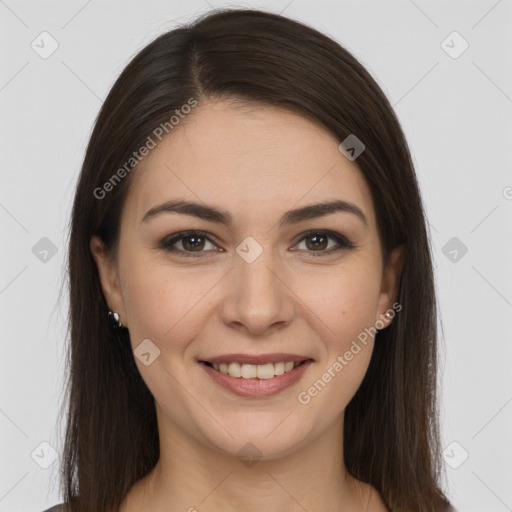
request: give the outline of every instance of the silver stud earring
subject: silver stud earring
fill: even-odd
[[[389,324],[391,324],[393,316],[392,317],[391,313],[384,313],[384,317],[388,320],[389,320],[389,322],[387,326],[385,327],[389,327]],[[377,332],[379,332],[378,329]]]
[[[119,314],[110,310],[109,309],[108,316],[111,327],[115,330],[120,330],[122,327],[122,323],[121,325]]]

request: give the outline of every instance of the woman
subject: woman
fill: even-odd
[[[422,204],[408,146],[387,98],[363,66],[335,41],[302,24],[274,14],[251,10],[222,10],[160,36],[137,55],[117,79],[100,112],[88,147],[75,196],[69,250],[70,302],[70,369],[68,422],[62,470],[65,511],[229,511],[233,510],[432,511],[452,510],[439,484],[441,467],[436,396],[436,304],[431,256]]]

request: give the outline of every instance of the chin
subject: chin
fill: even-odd
[[[286,418],[286,414],[272,414],[260,412],[245,416],[237,421],[226,421],[226,424],[231,426],[227,430],[233,437],[221,429],[214,432],[204,432],[204,436],[208,439],[208,444],[214,449],[226,455],[248,461],[253,460],[261,461],[278,459],[288,455],[307,443],[309,437],[306,431],[308,427],[297,428],[296,421],[292,419],[293,413]]]

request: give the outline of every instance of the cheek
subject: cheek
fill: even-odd
[[[307,307],[304,311],[310,310],[313,314],[309,314],[312,330],[321,340],[322,353],[320,363],[313,376],[301,389],[303,399],[301,403],[314,403],[313,408],[327,408],[330,412],[328,416],[333,417],[341,412],[350,401],[360,385],[365,375],[371,358],[374,341],[374,326],[378,303],[380,283],[379,267],[359,265],[350,268],[315,279],[315,286],[304,286],[300,292]]]
[[[338,350],[344,350],[344,346],[365,329],[374,324],[378,306],[381,281],[380,270],[372,261],[366,260],[356,264],[349,264],[335,271],[316,273],[314,279],[308,278],[298,278],[293,288],[296,294],[304,304],[304,315],[308,309],[312,314],[308,315],[311,322],[315,322],[316,330],[322,333],[322,338],[329,351]]]
[[[141,341],[147,338],[151,339],[162,351],[175,353],[184,349],[185,345],[200,331],[201,327],[198,316],[204,309],[209,291],[220,278],[213,273],[202,273],[200,280],[196,269],[180,269],[165,262],[157,262],[146,257],[139,257],[135,254],[126,256],[121,269],[125,270],[122,276],[123,290],[132,345],[136,347]]]

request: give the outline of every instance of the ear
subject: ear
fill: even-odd
[[[400,245],[391,251],[387,266],[384,270],[381,284],[376,321],[380,320],[386,324],[386,328],[390,324],[393,318],[386,317],[385,315],[388,310],[395,311],[392,307],[396,301],[398,294],[398,286],[404,265],[406,254],[405,245]],[[397,309],[397,312],[402,308]]]
[[[118,313],[123,327],[128,327],[127,322],[126,313],[124,307],[124,302],[121,290],[117,265],[113,258],[105,249],[103,242],[99,237],[95,235],[90,239],[90,249],[97,266],[103,293],[108,306],[111,310]],[[107,310],[104,315],[107,315]]]

